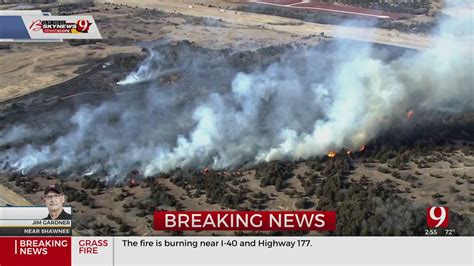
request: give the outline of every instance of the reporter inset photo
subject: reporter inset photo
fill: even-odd
[[[43,199],[49,213],[48,216],[43,219],[46,220],[71,220],[72,216],[64,210],[63,206],[65,202],[65,196],[61,188],[58,184],[52,184],[45,189]]]

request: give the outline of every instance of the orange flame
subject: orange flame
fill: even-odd
[[[365,149],[365,145],[362,145],[359,150],[359,152],[363,152]]]
[[[328,157],[333,158],[336,156],[336,152],[334,151],[329,151],[327,155]]]
[[[351,150],[347,150],[346,154],[349,156],[353,155],[352,154],[352,151]]]
[[[414,113],[414,111],[413,110],[409,110],[406,115],[406,116],[407,119],[411,119],[413,117]]]

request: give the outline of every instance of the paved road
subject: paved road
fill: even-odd
[[[6,205],[10,203],[6,201],[7,200],[1,197],[3,196],[0,196],[0,206],[6,206]]]
[[[260,4],[267,5],[275,6],[285,8],[301,9],[311,11],[313,10],[331,13],[336,13],[358,17],[364,17],[386,19],[399,19],[403,14],[394,13],[390,12],[385,12],[378,10],[364,8],[351,6],[338,5],[327,3],[322,3],[318,1],[292,1],[270,0],[262,0],[255,2]]]
[[[25,199],[13,191],[4,186],[5,185],[0,184],[0,206],[6,206],[6,204],[8,204],[16,206],[30,206],[31,204]]]

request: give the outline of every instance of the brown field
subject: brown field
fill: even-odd
[[[460,139],[456,126],[447,127],[446,138],[432,145],[429,150],[419,151],[415,144],[400,151],[397,143],[367,144],[367,152],[357,152],[350,158],[342,151],[334,158],[321,157],[293,162],[272,162],[243,169],[177,171],[144,179],[131,177],[116,183],[111,183],[74,176],[59,178],[56,174],[40,173],[26,176],[19,173],[2,173],[0,180],[0,204],[41,204],[42,189],[53,182],[62,182],[70,198],[68,203],[73,207],[77,233],[86,235],[167,235],[172,233],[153,231],[153,208],[176,210],[217,210],[240,209],[267,210],[291,210],[319,208],[327,195],[338,199],[331,206],[335,208],[359,203],[357,196],[353,199],[344,198],[344,193],[351,190],[374,191],[388,196],[400,209],[422,211],[413,215],[422,217],[425,206],[442,205],[448,207],[459,217],[456,226],[474,218],[474,157],[472,136],[467,133]],[[229,49],[236,53],[243,52],[240,63],[255,60],[267,64],[272,61],[255,56],[247,51],[259,51],[269,58],[278,57],[275,47],[300,47],[322,45],[337,37],[386,45],[394,50],[404,48],[423,49],[429,45],[431,36],[373,28],[359,28],[311,23],[293,19],[229,10],[243,1],[201,1],[101,0],[93,7],[85,7],[72,13],[93,15],[104,39],[97,42],[32,43],[10,44],[10,49],[0,49],[0,129],[19,121],[27,123],[58,110],[70,110],[82,103],[91,104],[145,91],[141,88],[134,91],[118,91],[116,83],[137,67],[146,54],[142,47],[151,47],[160,42],[182,43],[191,49],[205,48],[218,51]],[[184,73],[172,73],[158,79],[166,90],[176,84],[183,86],[181,103],[185,104],[188,99],[210,94],[209,88],[192,88],[191,81],[180,78]],[[263,185],[263,178],[288,174],[283,180],[281,189],[274,184]],[[469,133],[474,120],[471,113],[456,120]],[[401,163],[393,156],[384,159],[380,158],[392,151],[399,156],[404,155],[409,159]],[[214,185],[202,189],[195,183],[197,178]],[[427,114],[433,124],[441,119],[434,114]],[[340,181],[341,187],[332,187],[327,183]],[[210,232],[189,232],[188,234],[208,235]],[[120,62],[110,70],[105,65]],[[348,165],[350,169],[342,175],[342,169]],[[271,48],[262,53],[260,48]],[[310,189],[313,181],[316,191]],[[212,201],[213,193],[218,194]]]

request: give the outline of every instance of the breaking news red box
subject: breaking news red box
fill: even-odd
[[[72,264],[71,241],[71,237],[0,237],[0,265],[10,266],[27,265],[44,265],[69,266]]]

